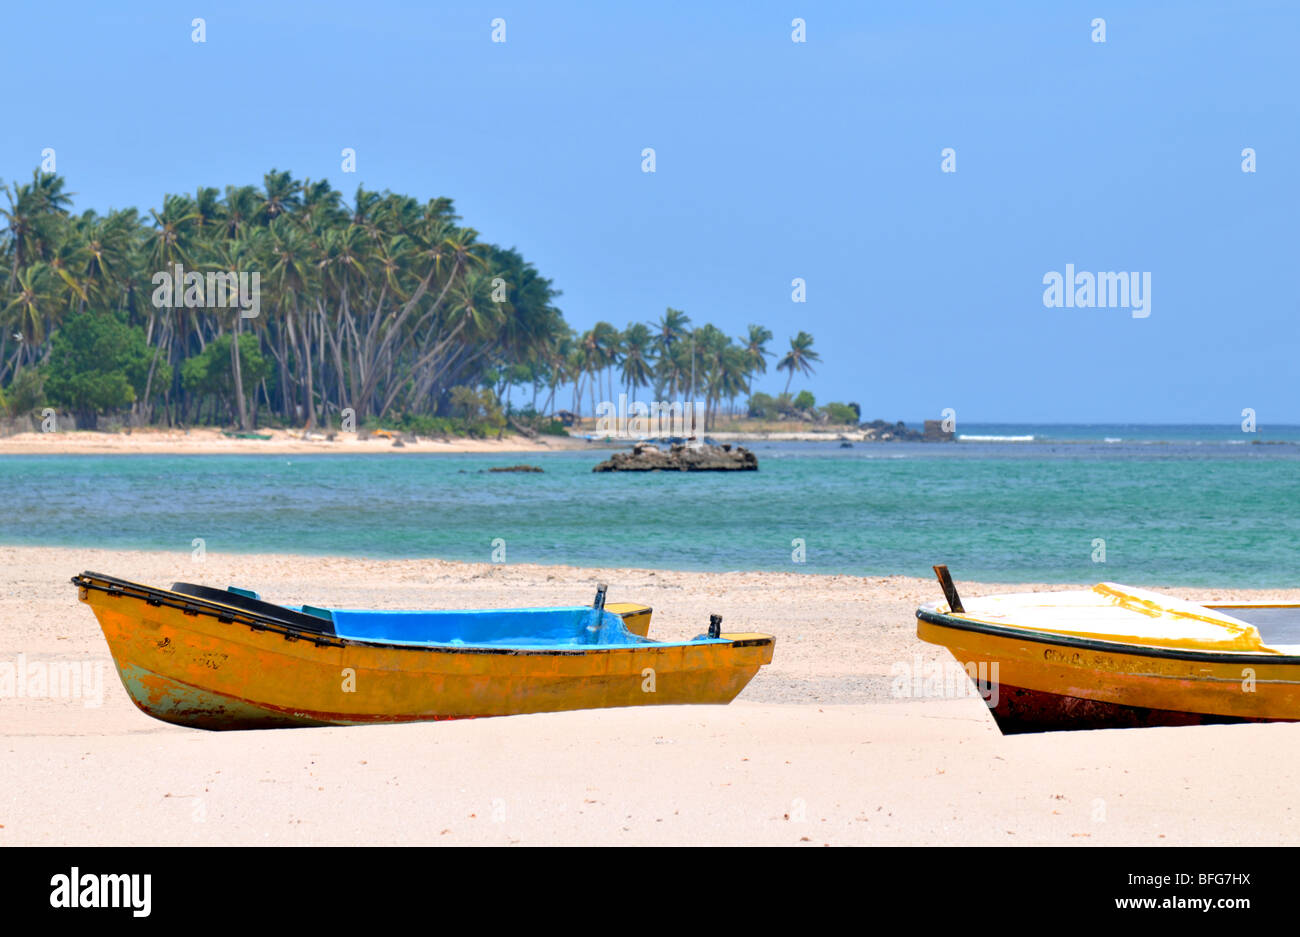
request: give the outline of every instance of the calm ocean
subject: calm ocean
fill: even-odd
[[[776,570],[864,575],[930,575],[931,563],[946,562],[959,580],[1077,582],[1111,579],[1129,583],[1274,587],[1300,586],[1300,427],[1271,427],[1251,436],[1237,428],[1181,426],[1045,426],[969,424],[960,429],[968,437],[1034,437],[1033,442],[964,441],[953,444],[753,444],[761,471],[735,474],[592,474],[607,450],[520,455],[120,456],[0,456],[0,488],[5,502],[0,543],[191,551],[194,537],[216,552],[276,552],[490,561],[495,539],[503,540],[507,562],[713,570]],[[545,474],[488,474],[485,469],[524,462],[541,466]],[[801,539],[805,562],[792,560]]]

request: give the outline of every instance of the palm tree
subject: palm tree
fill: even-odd
[[[297,216],[306,229],[319,231],[336,227],[348,217],[342,207],[342,194],[336,190],[325,180],[316,181],[306,180],[301,185],[301,198]]]
[[[593,418],[596,412],[596,386],[598,382],[597,374],[603,365],[603,359],[600,341],[594,329],[589,329],[580,336],[578,347],[578,360],[585,378],[591,379],[590,389]]]
[[[790,340],[790,349],[777,364],[777,370],[787,370],[789,373],[785,387],[784,393],[788,394],[791,381],[797,370],[806,375],[811,375],[814,371],[811,364],[820,362],[820,355],[812,350],[813,336],[801,330],[796,336]]]
[[[200,186],[196,191],[193,201],[194,211],[196,217],[195,226],[198,236],[202,237],[221,225],[225,212],[220,200],[220,193],[217,188]]]
[[[276,307],[284,317],[280,333],[282,350],[291,350],[301,369],[297,379],[303,394],[302,405],[307,428],[312,429],[316,426],[311,351],[311,318],[301,313],[303,297],[312,288],[319,261],[310,239],[293,219],[281,213],[269,226],[274,260],[267,274],[276,290]],[[288,376],[288,355],[282,352],[282,374]]]
[[[302,184],[292,178],[292,174],[287,171],[281,172],[273,169],[264,176],[261,210],[262,222],[268,224],[283,214],[293,214],[301,205]]]
[[[61,304],[65,309],[75,308],[87,299],[79,275],[86,265],[88,258],[84,224],[79,224],[63,216],[59,216],[57,223],[51,226],[53,238],[45,251],[49,267],[62,282],[60,290]]]
[[[73,194],[62,191],[66,180],[53,173],[45,173],[36,169],[31,184],[0,187],[5,193],[9,202],[8,209],[0,208],[0,215],[6,222],[5,234],[12,251],[9,285],[11,289],[17,284],[18,270],[36,261],[45,259],[48,248],[54,237],[53,228],[58,226]]]
[[[748,335],[741,339],[744,352],[746,377],[745,384],[745,393],[752,394],[752,379],[755,374],[766,374],[766,358],[773,354],[766,349],[766,344],[773,339],[773,333],[768,329],[762,326],[751,324],[748,328]]]
[[[735,412],[735,398],[742,393],[748,393],[751,376],[749,368],[749,355],[747,349],[727,342],[720,364],[721,372],[717,391],[719,400],[724,397],[730,401],[730,412],[733,419]]]
[[[177,263],[193,267],[193,251],[196,245],[198,214],[195,203],[186,196],[166,195],[161,212],[150,210],[156,227],[149,238],[148,262],[153,271],[170,274]],[[176,321],[182,322],[182,345],[185,337],[183,330],[185,317],[177,312],[183,307],[185,283],[173,283],[172,302],[162,319],[161,329],[140,402],[141,416],[146,422],[150,419],[152,404],[152,385],[160,356],[170,357]],[[155,307],[151,313],[146,337],[151,340],[158,311]],[[174,374],[178,380],[180,368],[176,368]]]
[[[651,384],[653,377],[653,370],[649,358],[652,337],[648,327],[641,323],[630,323],[622,335],[622,345],[623,353],[621,372],[624,385],[628,388],[629,398],[634,399],[638,389]]]
[[[226,186],[224,199],[220,207],[220,216],[225,228],[224,233],[227,238],[239,238],[243,235],[247,226],[255,222],[261,210],[261,201],[256,189],[252,186]]]
[[[585,343],[586,333],[581,336],[574,336],[565,361],[565,371],[573,388],[572,411],[576,416],[581,414],[581,406],[582,391],[586,373],[586,358]]]
[[[132,257],[139,249],[140,220],[134,209],[111,212],[107,217],[84,216],[86,245],[85,266],[81,272],[81,277],[86,286],[89,301],[101,307],[111,308],[126,292]]]
[[[37,346],[44,342],[47,334],[46,323],[56,321],[57,309],[63,305],[60,295],[61,281],[48,264],[37,262],[19,271],[17,278],[17,291],[1,312],[6,334],[17,329],[22,342],[16,357],[15,374],[22,366],[24,357],[29,361],[34,361]]]
[[[708,420],[765,369],[771,332],[755,325],[737,342],[708,323],[695,330],[684,312],[669,307],[656,322],[629,323],[624,331],[599,321],[579,337],[568,327],[556,302],[560,292],[517,251],[488,243],[461,221],[450,198],[421,199],[359,187],[348,205],[326,179],[299,181],[288,171],[271,170],[258,185],[195,186],[189,195],[166,195],[156,211],[71,214],[63,178],[37,170],[28,184],[0,186],[8,201],[0,212],[0,386],[12,378],[14,368],[42,361],[52,353],[51,336],[65,314],[111,316],[143,330],[148,350],[132,415],[152,421],[150,409],[162,400],[166,419],[222,419],[211,387],[182,379],[182,365],[218,338],[230,335],[231,417],[244,430],[256,425],[259,405],[309,427],[351,407],[362,418],[449,413],[452,388],[493,388],[508,402],[514,387],[532,383],[532,404],[549,387],[546,409],[551,411],[559,388],[572,385],[576,412],[584,395],[613,398],[620,384],[634,397],[646,386],[705,395]],[[236,306],[187,308],[185,282],[176,283],[170,305],[153,307],[153,274],[172,271],[177,263],[192,273],[261,273],[261,313],[246,322]],[[246,385],[252,346],[271,372]],[[811,371],[811,337],[788,370]],[[15,333],[21,337],[17,352],[7,349]],[[504,302],[494,283],[506,283]]]
[[[613,400],[613,369],[622,360],[621,333],[610,323],[599,320],[592,329],[592,339],[597,370],[606,372],[608,383],[607,400]]]
[[[230,312],[232,317],[231,330],[231,372],[236,404],[236,417],[240,431],[246,432],[252,429],[244,388],[240,346],[240,337],[242,333],[243,311],[237,304]],[[247,241],[234,239],[222,239],[213,245],[213,264],[224,271],[241,271],[252,265],[252,247]]]
[[[669,399],[676,398],[678,389],[678,381],[681,376],[676,354],[682,342],[689,334],[688,327],[691,319],[682,311],[668,307],[655,325],[654,348],[655,356],[661,364],[665,366],[665,371],[660,375],[661,381],[667,381],[658,386],[661,391],[665,386],[669,386]]]

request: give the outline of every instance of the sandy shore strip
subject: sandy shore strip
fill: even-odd
[[[915,639],[914,608],[938,594],[931,580],[763,573],[706,573],[208,553],[201,564],[185,553],[0,547],[0,662],[75,662],[102,674],[98,694],[89,681],[78,699],[0,696],[0,844],[612,843],[829,844],[1183,844],[1300,842],[1300,823],[1288,794],[1300,780],[1300,725],[1217,726],[1002,737],[977,698],[909,698],[897,691],[897,670],[946,661],[948,652]],[[175,579],[254,588],[273,601],[357,607],[479,607],[586,603],[597,581],[610,582],[610,601],[640,601],[655,607],[651,636],[689,639],[705,629],[710,612],[724,615],[724,628],[775,633],[775,657],[731,706],[650,707],[397,726],[210,733],[166,725],[137,711],[121,687],[93,615],[68,580],[85,568],[165,587]],[[1300,601],[1300,590],[1170,589],[1163,590],[1194,600]],[[1044,587],[961,583],[965,595]]]
[[[355,453],[532,453],[574,450],[601,450],[630,448],[637,440],[631,438],[611,437],[586,440],[583,429],[574,429],[571,436],[540,435],[532,439],[515,433],[488,439],[415,437],[407,434],[392,436],[334,433],[334,439],[319,431],[260,429],[257,433],[270,439],[240,438],[209,427],[182,430],[142,429],[126,432],[69,431],[65,432],[29,432],[0,437],[0,455],[95,455],[140,454],[163,455]],[[864,434],[824,432],[710,432],[709,437],[719,443],[785,442],[822,442],[836,445],[842,440],[863,441]]]
[[[0,438],[0,455],[113,455],[117,454],[162,455],[355,453],[519,453],[561,451],[568,449],[597,449],[603,446],[576,437],[539,436],[534,439],[512,434],[490,439],[410,437],[392,437],[337,433],[332,441],[324,433],[274,429],[259,430],[267,439],[233,437],[213,428],[195,428],[188,430],[136,430],[130,433],[85,431],[20,433]]]

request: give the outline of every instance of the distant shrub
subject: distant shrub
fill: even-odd
[[[815,408],[816,404],[814,395],[807,390],[803,390],[794,398],[793,405],[796,409],[809,411]]]
[[[50,359],[44,387],[50,401],[72,412],[79,425],[94,429],[99,413],[128,407],[143,393],[154,354],[147,342],[142,328],[129,326],[114,317],[82,313],[69,317],[52,337]],[[155,392],[171,381],[171,370],[159,362],[155,370]]]
[[[832,402],[825,405],[824,410],[830,422],[838,424],[857,424],[859,415],[853,406],[836,402]]]
[[[44,376],[41,370],[34,368],[26,368],[19,372],[13,379],[8,389],[0,395],[0,404],[9,415],[14,417],[26,415],[42,406],[45,400],[44,386]]]
[[[532,406],[516,410],[512,409],[508,413],[511,422],[520,427],[524,427],[540,434],[556,436],[569,436],[561,420],[538,413]]]
[[[506,424],[506,418],[494,393],[489,389],[476,391],[471,387],[459,386],[452,388],[450,398],[453,415],[459,418],[461,430],[470,437],[485,437],[494,433],[500,435]]]
[[[774,398],[765,393],[757,392],[750,397],[747,409],[748,416],[757,419],[772,419],[778,415]]]
[[[445,436],[458,434],[459,430],[453,419],[425,414],[406,414],[401,421],[401,428],[407,432],[420,436]]]

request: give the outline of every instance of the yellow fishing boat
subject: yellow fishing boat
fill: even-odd
[[[1105,582],[1086,590],[989,596],[962,600],[945,567],[935,569],[947,599],[917,609],[919,638],[946,647],[975,682],[1003,734],[1055,730],[1300,720],[1300,606],[1257,604],[1198,605],[1155,592]]]
[[[164,590],[87,571],[72,580],[100,623],[125,688],[139,709],[163,721],[206,729],[242,729],[407,722],[626,706],[730,702],[772,657],[774,641],[768,634],[722,633],[715,615],[706,634],[685,642],[657,642],[646,637],[652,610],[637,604],[605,604],[603,585],[593,606],[455,611],[348,610],[275,605],[244,589],[222,590],[180,582]]]

